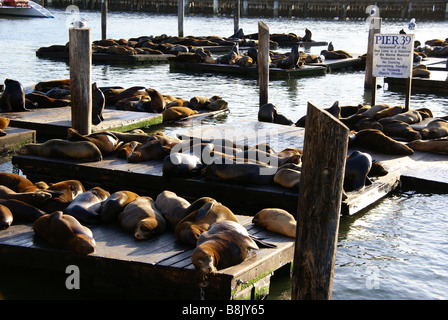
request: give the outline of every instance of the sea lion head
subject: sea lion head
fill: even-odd
[[[81,254],[89,254],[94,252],[96,244],[94,239],[81,234],[78,234],[74,239],[72,245],[73,251],[74,251]]]
[[[192,262],[196,269],[200,271],[204,274],[208,274],[216,272],[217,270],[215,266],[214,255],[209,252],[202,247],[204,246],[200,246],[194,249],[192,256]]]

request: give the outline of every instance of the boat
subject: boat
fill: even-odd
[[[50,12],[40,5],[30,0],[0,0],[0,15],[7,15],[29,17],[36,17],[51,18],[55,18]]]

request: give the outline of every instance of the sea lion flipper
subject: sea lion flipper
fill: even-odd
[[[258,238],[252,235],[250,235],[250,238],[257,244],[259,248],[275,248],[278,246],[276,245],[265,241],[260,238]]]
[[[215,203],[216,202],[206,202],[197,212],[197,220],[204,218],[211,209]]]

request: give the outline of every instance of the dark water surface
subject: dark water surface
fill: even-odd
[[[333,287],[333,299],[448,299],[448,291],[447,207],[448,194],[424,194],[407,191],[396,193],[382,200],[367,210],[353,217],[343,217],[341,221]],[[95,64],[92,68],[92,80],[102,86],[116,85],[126,87],[141,85],[154,88],[164,93],[189,99],[196,95],[221,95],[229,104],[230,114],[216,118],[204,120],[202,124],[212,125],[250,119],[257,120],[258,102],[258,80],[211,74],[187,74],[169,71],[169,65],[132,66]],[[67,22],[71,16],[63,10],[49,8],[55,14],[55,19],[9,18],[0,17],[0,82],[9,77],[29,86],[40,81],[69,78],[69,68],[67,63],[37,58],[35,52],[39,47],[68,42]],[[368,94],[364,90],[364,71],[331,73],[321,77],[270,81],[269,100],[276,105],[279,111],[295,121],[305,114],[308,100],[320,107],[328,107],[338,100],[342,106],[369,102]],[[356,55],[365,53],[367,49],[367,29],[364,21],[349,21],[284,18],[265,18],[264,22],[268,25],[271,33],[284,33],[293,32],[302,36],[306,27],[311,30],[315,41],[332,41],[336,49],[346,50]],[[160,34],[177,35],[177,17],[173,15],[109,12],[108,21],[108,37],[117,39]],[[185,35],[207,35],[230,36],[233,32],[233,18],[217,16],[185,16]],[[60,289],[59,284],[49,285],[49,292],[40,292],[25,280],[20,282],[4,278],[5,272],[0,272],[0,290],[5,298],[57,298],[65,295],[52,295]],[[412,94],[411,107],[426,107],[431,109],[435,116],[448,115],[447,96],[427,94]],[[448,22],[417,21],[416,38],[422,42],[430,39],[447,37]],[[269,299],[290,299],[290,276],[280,276],[274,278]],[[404,104],[404,93],[389,91],[384,86],[377,91],[377,103]],[[82,11],[81,16],[88,20],[88,24],[92,29],[92,40],[101,39],[100,12]],[[407,26],[407,21],[383,21],[382,33],[397,33]],[[241,18],[241,26],[246,34],[258,32],[257,18]],[[0,164],[1,171],[11,172],[12,168],[8,156]],[[311,53],[318,53],[325,47],[315,47],[310,49],[301,49]],[[169,127],[164,129],[167,134],[173,133],[177,128]],[[50,275],[42,275],[42,281],[49,281]]]

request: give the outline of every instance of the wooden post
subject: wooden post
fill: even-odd
[[[184,22],[184,0],[178,0],[178,36],[183,38],[184,34],[183,26]]]
[[[71,116],[72,128],[76,130],[81,134],[86,135],[91,133],[92,113],[92,97],[91,74],[92,53],[91,44],[91,29],[86,27],[81,28],[69,28],[69,53],[70,75],[71,103]]]
[[[234,33],[235,33],[239,30],[240,18],[240,0],[235,0],[234,15]]]
[[[107,39],[107,23],[108,5],[108,0],[102,0],[101,7],[101,22],[102,40]]]
[[[260,93],[259,101],[260,107],[263,105],[268,103],[268,97],[269,75],[269,44],[270,38],[269,33],[269,29],[262,21],[258,21],[258,53],[257,57],[259,80],[259,95]]]
[[[406,96],[404,112],[405,112],[409,111],[410,105],[411,88],[412,84],[412,74],[410,77],[406,79]]]
[[[376,77],[372,77],[373,62],[373,43],[375,34],[380,33],[381,29],[381,25],[382,19],[375,17],[371,18],[369,27],[368,44],[365,73],[365,79],[364,88],[372,90],[372,95],[371,104],[372,106],[376,104],[376,91],[377,81]]]
[[[302,174],[299,186],[299,191],[297,215],[297,230],[293,265],[292,288],[292,300],[319,299],[331,299],[337,241],[343,186],[343,181],[348,144],[349,129],[326,111],[318,108],[309,103],[306,118],[303,162],[302,167]]]

